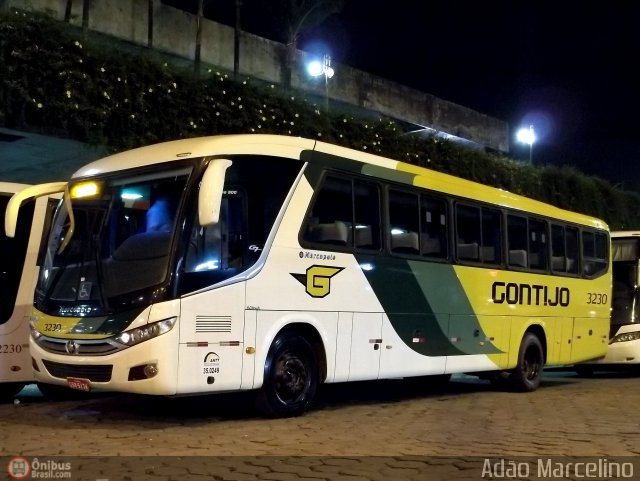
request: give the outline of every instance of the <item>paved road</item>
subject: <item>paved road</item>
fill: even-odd
[[[640,479],[640,374],[603,374],[584,380],[571,372],[547,372],[538,391],[526,394],[498,392],[487,383],[465,376],[457,377],[443,390],[424,389],[400,380],[325,386],[313,410],[299,418],[269,420],[252,413],[249,396],[225,395],[173,399],[126,395],[97,395],[81,400],[52,401],[41,398],[34,389],[23,391],[16,403],[0,405],[1,454],[4,465],[12,456],[21,455],[31,462],[70,458],[74,479],[177,479],[352,479],[482,479],[485,458],[524,461],[569,456],[591,457],[602,462],[622,461],[636,464],[632,479]],[[533,479],[533,471],[524,477]]]

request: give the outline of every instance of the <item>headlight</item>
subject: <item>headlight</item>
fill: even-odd
[[[35,327],[33,323],[29,323],[31,335],[35,341],[36,340],[43,335],[35,328]]]
[[[161,321],[128,331],[122,333],[114,338],[118,342],[125,345],[132,346],[153,338],[157,337],[171,330],[174,326],[177,319],[175,316]]]
[[[629,332],[616,335],[611,342],[611,343],[632,341],[640,339],[640,331],[636,331],[632,332]]]

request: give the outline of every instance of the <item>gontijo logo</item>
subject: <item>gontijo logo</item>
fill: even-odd
[[[315,298],[322,298],[327,296],[330,292],[330,282],[331,278],[343,270],[343,267],[324,266],[318,265],[313,265],[306,269],[306,274],[291,273],[291,275],[305,286],[307,294]]]

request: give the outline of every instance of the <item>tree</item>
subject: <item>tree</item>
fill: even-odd
[[[148,0],[148,48],[153,48],[153,39],[154,19],[154,0]]]
[[[234,79],[237,81],[239,77],[239,66],[240,44],[241,27],[240,16],[241,12],[242,0],[235,0],[235,16],[234,39]]]
[[[90,12],[91,0],[83,0],[82,24],[83,33],[86,37],[88,31],[89,25]]]
[[[202,28],[204,16],[204,9],[205,5],[209,3],[209,0],[197,0],[196,25],[196,39],[194,59],[194,72],[196,75],[200,75],[201,58],[202,36]]]
[[[318,25],[331,15],[341,11],[344,4],[344,0],[277,0],[283,10],[283,18],[286,23],[286,34],[287,32],[285,61],[283,67],[283,83],[286,88],[291,88],[292,74],[295,67],[297,54],[297,43],[302,32],[310,29]]]
[[[66,0],[65,13],[64,17],[64,21],[68,23],[71,21],[71,16],[72,10],[73,0]]]

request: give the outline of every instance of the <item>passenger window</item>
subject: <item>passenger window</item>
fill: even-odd
[[[434,198],[427,195],[421,195],[420,198],[421,205],[420,222],[421,227],[420,232],[420,249],[421,255],[428,257],[446,258],[448,254],[447,213],[447,203],[442,199]]]
[[[381,246],[380,239],[380,191],[378,185],[366,182],[356,180],[354,183],[354,198],[353,247],[362,250],[379,250]]]
[[[501,211],[494,209],[482,208],[482,236],[481,259],[484,264],[500,264],[502,261],[501,257],[502,249],[502,231],[501,222],[502,216]]]
[[[554,224],[551,227],[551,268],[553,272],[560,273],[577,274],[579,269],[578,254],[578,232],[576,228]]]
[[[566,246],[567,268],[567,272],[573,274],[578,274],[580,269],[579,258],[579,232],[577,228],[571,227],[567,227],[565,232],[566,234]]]
[[[481,232],[481,223],[480,208],[472,206],[464,205],[456,205],[456,255],[459,260],[480,261]]]
[[[412,254],[416,255],[420,254],[419,223],[419,196],[415,194],[391,190],[390,189],[389,194],[390,250],[395,253],[399,253]]]
[[[313,205],[304,229],[303,239],[311,243],[367,250],[380,250],[380,194],[378,185],[363,181],[327,176]]]
[[[529,266],[531,269],[546,270],[548,266],[547,263],[547,225],[546,221],[530,218],[529,221]]]
[[[513,267],[522,268],[528,268],[528,263],[527,229],[527,219],[524,217],[513,215],[509,215],[507,220],[508,264]]]
[[[608,252],[608,247],[607,238],[605,234],[588,231],[583,231],[582,234],[583,258],[584,258],[583,269],[584,275],[591,277],[597,276],[606,270],[607,266]]]

